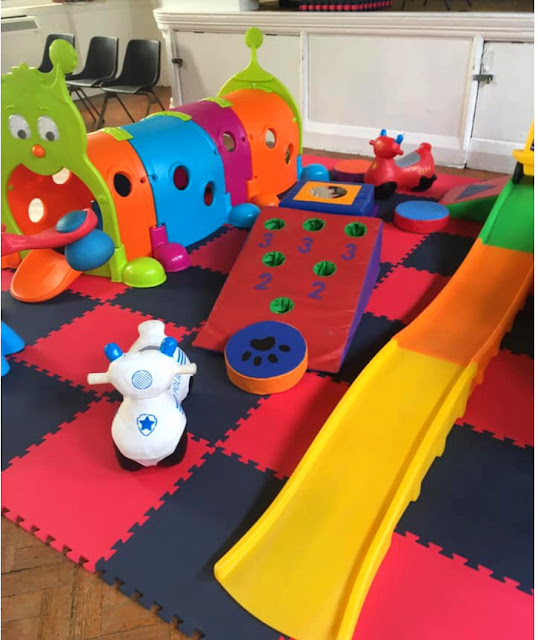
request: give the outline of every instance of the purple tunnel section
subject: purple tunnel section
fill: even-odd
[[[194,122],[205,130],[208,135],[213,139],[219,151],[223,164],[227,191],[230,193],[232,206],[247,202],[247,183],[252,177],[252,165],[251,152],[247,134],[241,122],[230,106],[223,106],[214,100],[202,100],[197,102],[173,108],[172,110],[190,115]]]

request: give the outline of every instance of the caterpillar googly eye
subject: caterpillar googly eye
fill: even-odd
[[[30,138],[31,133],[29,125],[27,121],[22,115],[18,114],[14,114],[9,117],[8,123],[8,127],[11,135],[16,139],[20,139],[22,140]]]
[[[55,122],[51,117],[47,116],[42,116],[38,118],[37,124],[38,128],[38,132],[41,138],[45,141],[51,142],[56,141],[60,138],[60,135],[57,124]]]

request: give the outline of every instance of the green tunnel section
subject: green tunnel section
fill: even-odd
[[[511,180],[509,180],[497,200],[479,236],[484,244],[530,253],[534,252],[534,182],[532,178],[524,178],[520,183],[516,184]]]

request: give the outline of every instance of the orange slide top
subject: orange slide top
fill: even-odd
[[[23,260],[13,277],[10,290],[14,298],[24,302],[35,303],[51,299],[63,292],[75,280],[80,276],[80,272],[71,268],[67,262],[65,256],[51,249],[37,249],[29,252]]]
[[[468,255],[446,288],[436,298],[414,321],[394,337],[400,347],[465,366],[474,361],[478,366],[477,382],[481,382],[481,376],[490,359],[495,355],[500,339],[509,328],[510,319],[523,304],[533,277],[533,254],[484,244],[478,238]]]

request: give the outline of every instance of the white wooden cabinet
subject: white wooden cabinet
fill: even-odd
[[[533,112],[533,59],[534,31],[533,14],[443,13],[384,13],[327,15],[292,12],[242,12],[210,15],[177,13],[169,0],[166,7],[154,11],[157,24],[164,36],[171,66],[172,98],[175,105],[196,100],[216,93],[225,80],[248,63],[249,53],[243,42],[244,33],[249,26],[259,26],[267,37],[259,54],[262,65],[286,83],[300,105],[303,118],[305,147],[370,155],[369,141],[382,127],[405,136],[403,147],[406,151],[423,141],[432,142],[437,164],[512,171],[511,149],[524,142]],[[472,79],[474,75],[487,70],[495,77],[489,85]]]
[[[174,44],[178,56],[183,61],[179,69],[181,98],[174,85],[172,95],[174,104],[194,102],[204,97],[214,96],[228,79],[248,64],[248,50],[245,45],[243,35],[238,33],[188,32],[180,32],[174,35]],[[259,51],[260,63],[283,82],[293,94],[296,100],[300,101],[300,37],[291,35],[265,36],[263,47]]]

